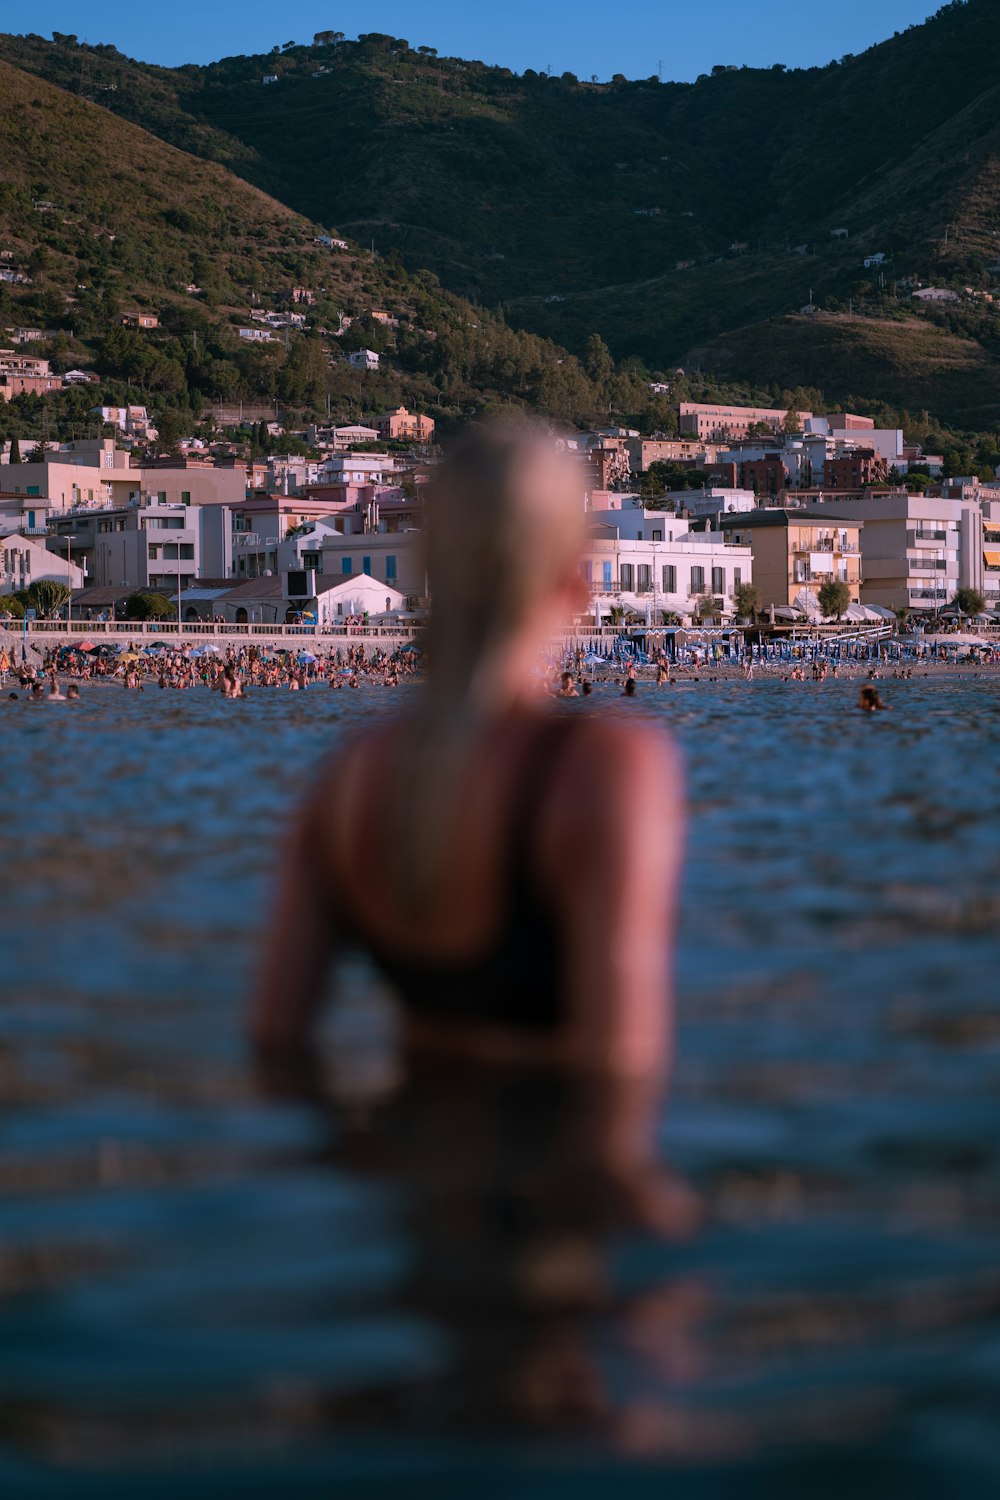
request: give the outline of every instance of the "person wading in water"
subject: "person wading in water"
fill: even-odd
[[[284,857],[276,908],[265,943],[250,1027],[262,1053],[291,1052],[308,1044],[318,1019],[328,968],[340,952],[364,950],[396,991],[404,1019],[404,1043],[415,1052],[498,1061],[539,1062],[625,1077],[661,1078],[669,1067],[672,1039],[672,956],[683,830],[680,760],[670,740],[648,722],[562,712],[541,701],[533,668],[540,652],[585,603],[579,561],[586,531],[580,467],[538,429],[497,423],[469,433],[439,470],[427,508],[427,568],[433,605],[427,636],[428,680],[412,713],[350,737],[326,764],[300,813]]]

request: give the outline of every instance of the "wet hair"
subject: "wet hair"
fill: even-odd
[[[500,708],[504,661],[513,642],[538,614],[542,604],[575,576],[585,534],[583,470],[539,424],[503,421],[471,428],[446,458],[429,489],[425,539],[428,582],[433,604],[426,635],[428,680],[419,710],[421,724],[416,747],[398,781],[394,877],[400,897],[414,910],[425,897],[455,815],[454,785],[457,770],[481,726]]]
[[[582,695],[587,696],[592,693],[592,685],[589,680],[583,680],[581,687]]]

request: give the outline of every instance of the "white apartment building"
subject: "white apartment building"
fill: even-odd
[[[54,553],[65,556],[68,545],[71,557],[86,567],[89,583],[95,586],[136,589],[159,588],[174,593],[191,585],[198,577],[229,578],[233,572],[232,520],[228,508],[221,506],[193,506],[162,501],[148,493],[123,506],[112,506],[53,517],[48,543]]]
[[[958,587],[984,588],[983,514],[977,502],[910,494],[902,490],[860,499],[825,497],[818,508],[832,515],[864,521],[861,536],[862,577],[860,603],[927,613],[952,602]]]
[[[330,534],[323,538],[319,547],[320,570],[323,575],[349,577],[360,574],[370,576],[398,590],[409,599],[426,600],[428,594],[422,533],[416,529],[393,532],[364,532],[354,535]]]
[[[324,459],[319,466],[317,482],[321,484],[343,484],[358,485],[391,483],[396,471],[396,462],[393,456],[384,452],[335,454]]]
[[[623,606],[644,615],[649,623],[657,623],[658,612],[669,611],[687,619],[693,618],[702,600],[710,596],[719,617],[732,615],[735,588],[752,581],[752,548],[727,544],[720,531],[690,531],[688,523],[666,513],[625,509],[593,513],[586,547],[580,567],[595,607],[595,616],[606,618],[612,606]]]
[[[88,581],[85,568],[69,561],[64,550],[62,556],[47,549],[45,545],[18,535],[0,536],[0,596],[12,594],[27,588],[34,582],[49,580],[67,585],[73,590],[82,589]]]

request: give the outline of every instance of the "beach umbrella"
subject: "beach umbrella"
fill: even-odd
[[[81,652],[89,653],[95,651],[97,648],[93,642],[86,640],[79,643],[74,647],[72,648]]]
[[[298,655],[298,660],[300,664],[310,664],[315,663],[317,659],[316,656],[308,652],[303,652]]]

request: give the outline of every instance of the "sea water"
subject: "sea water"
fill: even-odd
[[[320,759],[350,726],[398,711],[414,689],[256,691],[239,704],[208,694],[84,684],[81,704],[0,703],[3,838],[0,868],[0,1495],[349,1495],[495,1496],[997,1494],[1000,1467],[1000,682],[969,672],[880,684],[891,713],[860,714],[852,683],[686,682],[624,701],[610,684],[559,712],[657,717],[676,734],[685,756],[690,819],[678,966],[679,1040],[674,1086],[657,1112],[542,1076],[485,1080],[451,1068],[385,1089],[393,1065],[385,1012],[330,1039],[315,1071],[274,1077],[254,1070],[243,1041],[243,1015],[280,833]],[[349,985],[364,1016],[365,975]]]

